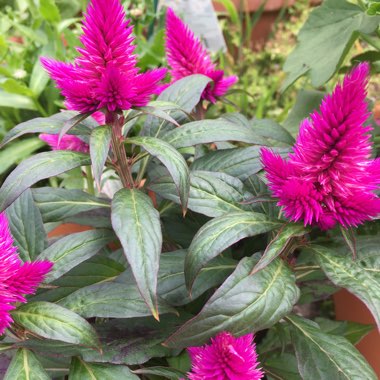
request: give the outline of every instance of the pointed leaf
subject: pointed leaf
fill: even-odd
[[[127,259],[130,265],[140,291],[148,306],[151,310],[153,315],[158,319],[157,306],[157,279],[159,267],[159,257],[161,252],[162,240],[162,236],[159,213],[154,207],[152,201],[147,195],[136,189],[121,189],[115,195],[112,204],[112,225],[123,247]]]
[[[63,136],[68,133],[71,129],[75,127],[84,120],[88,118],[89,117],[91,113],[86,113],[84,114],[78,114],[71,118],[65,121],[64,124],[59,133],[59,139],[58,141],[60,142]]]
[[[295,277],[284,262],[277,258],[265,270],[253,275],[249,275],[257,261],[255,258],[244,258],[239,264],[235,270],[207,302],[199,314],[186,323],[165,342],[165,346],[180,348],[200,345],[206,342],[209,338],[222,331],[229,331],[237,336],[268,328],[277,322],[291,311],[299,296],[299,290],[295,283]]]
[[[35,204],[30,190],[28,188],[6,211],[10,229],[16,245],[19,247],[18,251],[22,260],[25,261],[32,261],[45,249],[46,241],[46,235],[41,215],[39,210]]]
[[[283,253],[288,249],[294,244],[294,239],[302,236],[310,232],[310,229],[305,228],[303,225],[295,224],[287,224],[280,229],[278,233],[275,237],[269,244],[266,249],[253,271],[252,274],[257,272],[263,269],[273,261],[277,257]]]
[[[373,370],[353,345],[344,338],[336,335],[330,335],[322,332],[317,324],[295,315],[292,315],[285,318],[291,327],[291,335],[297,358],[299,371],[303,379],[323,380],[327,379],[342,380],[351,380],[355,379],[366,380],[376,380],[377,378]]]
[[[280,222],[269,219],[266,215],[258,213],[241,211],[239,212],[229,213],[225,215],[214,219],[205,224],[196,234],[189,248],[188,254],[185,261],[185,269],[186,285],[190,290],[199,272],[210,260],[218,255],[233,244],[244,238],[261,234],[272,230],[281,226]]]
[[[98,348],[100,343],[93,327],[84,319],[77,314],[61,306],[52,303],[42,302],[30,302],[18,308],[12,312],[12,316],[15,322],[21,325],[33,333],[45,338],[81,345],[94,348]]]
[[[222,141],[232,141],[245,142],[247,143],[265,145],[266,141],[255,133],[253,129],[240,125],[232,123],[222,119],[217,120],[205,120],[190,122],[165,134],[162,138],[176,148],[188,147],[200,144],[212,143]]]
[[[44,281],[48,283],[60,277],[74,267],[98,253],[102,248],[116,238],[110,230],[99,229],[76,233],[73,233],[58,240],[51,245],[38,256],[38,260],[42,261],[46,260],[55,263],[52,269],[46,276]]]
[[[84,361],[79,357],[74,357],[71,363],[69,375],[69,380],[114,380],[118,379],[129,380],[137,380],[140,378],[133,374],[128,367],[121,365],[104,364],[92,363],[88,363]]]
[[[78,290],[60,301],[61,305],[77,313],[86,318],[96,317],[111,318],[127,318],[146,317],[151,315],[151,311],[142,297],[135,283],[128,283],[124,282],[115,282],[91,285]],[[159,299],[157,302],[157,307],[160,314],[171,313],[176,311],[163,301]]]
[[[4,380],[50,380],[50,377],[47,373],[38,359],[32,351],[25,349],[19,349],[16,353],[12,360],[4,377]]]
[[[316,253],[316,257],[322,269],[330,280],[336,285],[345,288],[363,301],[371,312],[376,322],[380,330],[380,269],[378,265],[366,265],[366,260],[357,260],[353,260],[350,254],[345,254],[341,255],[332,248],[314,245],[310,248]]]
[[[161,161],[167,168],[173,180],[180,198],[183,210],[186,210],[187,206],[190,186],[189,171],[186,161],[178,151],[165,141],[151,137],[134,137],[127,140],[129,143],[141,146],[152,155]]]
[[[242,210],[250,210],[253,208],[249,205],[243,203],[254,196],[246,190],[242,182],[238,179],[223,173],[218,173],[203,171],[194,171],[190,173],[190,189],[188,207],[190,210],[212,217],[217,217],[227,213]],[[148,188],[157,193],[164,198],[179,203],[180,200],[177,194],[175,185],[169,177],[165,176],[160,178],[152,183]]]
[[[97,184],[98,188],[100,188],[100,182],[104,167],[109,151],[110,144],[111,140],[111,130],[109,126],[99,126],[94,129],[91,134],[90,141],[90,153],[94,175],[94,178]]]
[[[84,192],[80,190],[45,187],[37,188],[32,189],[33,197],[42,215],[43,220],[45,223],[50,222],[57,222],[81,213],[89,211],[93,211],[101,209],[110,209],[110,204],[109,200],[96,197]]]
[[[177,380],[182,378],[184,379],[186,374],[183,372],[173,368],[163,367],[158,366],[154,367],[150,367],[138,369],[133,371],[134,373],[144,375],[154,375],[163,377],[169,379]]]
[[[0,211],[2,211],[15,201],[25,190],[41,180],[61,174],[72,169],[80,166],[89,165],[91,161],[89,155],[76,152],[66,151],[53,151],[38,154],[25,160],[8,176],[0,190]]]
[[[23,135],[32,133],[36,133],[59,134],[65,123],[65,122],[77,114],[76,112],[70,111],[66,111],[44,118],[36,118],[19,124],[8,132],[4,138],[0,147],[1,147],[13,140]],[[70,134],[88,135],[93,127],[97,126],[97,123],[90,118],[83,121],[70,131]]]

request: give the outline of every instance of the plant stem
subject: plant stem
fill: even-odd
[[[95,195],[94,181],[92,173],[91,166],[86,166],[85,169],[86,172],[87,186],[88,193],[92,195]]]
[[[124,138],[121,133],[122,126],[122,122],[123,118],[116,118],[112,125],[112,134],[111,143],[112,149],[114,156],[114,162],[115,168],[120,178],[122,183],[125,188],[134,188],[134,182],[132,174],[130,165],[128,162],[124,145]]]

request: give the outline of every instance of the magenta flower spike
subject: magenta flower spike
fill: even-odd
[[[339,224],[345,228],[354,227],[377,216],[380,212],[380,199],[374,192],[380,186],[380,159],[371,159],[372,146],[370,133],[371,127],[364,125],[369,115],[366,102],[369,65],[363,62],[346,75],[342,83],[337,85],[332,94],[325,96],[319,110],[314,112],[301,123],[299,135],[293,148],[293,153],[285,160],[268,149],[262,149],[261,156],[269,187],[275,197],[279,199],[278,205],[283,207],[285,216],[293,221],[303,220],[305,225],[317,225],[322,229],[327,230]]]
[[[224,77],[224,70],[217,70],[208,53],[200,41],[189,28],[174,12],[171,8],[168,8],[166,18],[166,51],[168,64],[171,67],[170,72],[174,82],[182,78],[195,74],[203,74],[214,81],[208,85],[202,95],[202,98],[213,103],[216,103],[216,98],[224,96],[232,85],[236,83],[238,79],[236,76],[232,76]]]
[[[40,62],[48,72],[65,98],[67,107],[83,113],[92,112],[103,109],[107,113],[129,109],[135,106],[146,106],[152,94],[159,94],[163,87],[159,84],[166,74],[166,69],[156,69],[140,74],[136,65],[137,61],[134,52],[135,46],[133,45],[132,26],[129,26],[130,21],[125,19],[125,13],[119,0],[92,0],[87,9],[83,23],[83,34],[80,39],[84,48],[77,47],[80,56],[75,59],[74,63],[66,63],[43,57]]]
[[[27,262],[23,263],[19,258],[12,236],[10,232],[8,222],[5,213],[1,213],[0,216],[0,336],[4,333],[5,329],[8,328],[13,321],[10,314],[11,310],[15,309],[14,302],[27,303],[24,295],[33,294],[38,286],[43,280],[45,275],[49,272],[53,265],[53,263],[47,261],[37,262]]]
[[[73,135],[66,135],[62,136],[61,140],[59,142],[59,134],[39,134],[39,138],[45,142],[50,146],[52,150],[66,150],[87,153],[89,152],[89,146],[83,141],[80,138]]]
[[[236,338],[228,332],[222,332],[211,340],[211,344],[199,347],[190,347],[188,350],[192,364],[191,372],[187,374],[189,380],[258,380],[263,378],[264,374],[259,367],[258,356],[256,352],[256,347],[253,341],[255,335],[249,334]]]

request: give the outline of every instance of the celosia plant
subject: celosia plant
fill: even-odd
[[[91,0],[85,13],[79,47],[72,64],[42,57],[42,63],[52,79],[51,92],[56,85],[68,110],[19,124],[7,133],[2,144],[19,151],[13,140],[35,132],[52,147],[45,146],[36,138],[28,138],[42,151],[21,161],[16,167],[8,167],[0,192],[0,323],[2,359],[11,360],[4,379],[176,379],[198,380],[301,379],[378,379],[373,368],[354,346],[373,326],[333,320],[332,294],[343,287],[363,301],[380,327],[379,298],[379,188],[378,130],[372,128],[366,89],[377,66],[367,63],[353,64],[344,76],[337,78],[335,89],[316,106],[317,93],[312,92],[314,104],[304,90],[283,126],[272,120],[251,120],[237,112],[221,115],[211,103],[220,101],[237,78],[219,70],[202,44],[172,10],[166,11],[166,47],[171,84],[163,82],[166,68],[155,68],[140,74],[132,34],[132,23],[125,18],[126,11],[118,0]],[[373,23],[377,16],[369,16],[359,7],[344,0],[329,0],[325,17],[331,20],[332,9],[341,9],[339,25],[356,17]],[[67,22],[62,19],[51,31],[60,31]],[[207,106],[214,119],[204,119]],[[135,44],[152,44],[136,37]],[[163,29],[159,49],[164,50]]]

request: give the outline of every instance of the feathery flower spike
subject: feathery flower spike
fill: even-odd
[[[255,345],[253,341],[255,335],[249,334],[236,338],[228,332],[222,332],[211,340],[211,344],[200,347],[190,347],[188,350],[192,364],[191,372],[187,376],[191,380],[258,380],[263,378],[263,372],[258,368],[259,364]]]
[[[203,74],[214,81],[208,85],[202,95],[202,98],[214,103],[216,102],[216,98],[224,96],[232,85],[236,83],[238,79],[236,76],[232,76],[224,77],[224,70],[217,70],[208,53],[200,41],[189,28],[174,12],[171,8],[168,8],[166,18],[166,51],[168,63],[171,68],[170,72],[174,82],[184,77],[195,74]]]
[[[157,94],[163,89],[159,83],[164,77],[167,69],[154,69],[142,74],[138,72],[136,56],[134,54],[132,27],[129,20],[125,20],[125,13],[119,0],[92,0],[87,9],[83,23],[83,34],[80,39],[84,48],[77,47],[80,56],[75,59],[74,63],[66,63],[43,57],[40,62],[48,72],[65,98],[68,108],[84,113],[104,109],[106,113],[129,109],[134,106],[142,106],[146,105],[152,94]]]
[[[271,191],[279,200],[278,205],[283,207],[285,216],[294,221],[303,220],[305,225],[316,225],[325,230],[332,228],[338,223],[346,228],[356,226],[380,214],[380,199],[374,192],[380,186],[380,159],[371,159],[372,146],[370,133],[371,127],[365,124],[369,115],[365,99],[369,70],[369,63],[362,63],[346,75],[342,83],[337,85],[332,94],[325,96],[319,110],[314,112],[301,123],[299,134],[293,149],[293,153],[285,160],[268,149],[262,149],[261,157]]]
[[[0,335],[2,335],[7,327],[13,322],[10,313],[16,307],[12,304],[16,302],[26,303],[25,294],[34,294],[35,290],[52,267],[53,263],[47,261],[37,262],[27,262],[23,263],[19,258],[13,239],[10,232],[8,222],[5,213],[1,213],[0,216]]]

